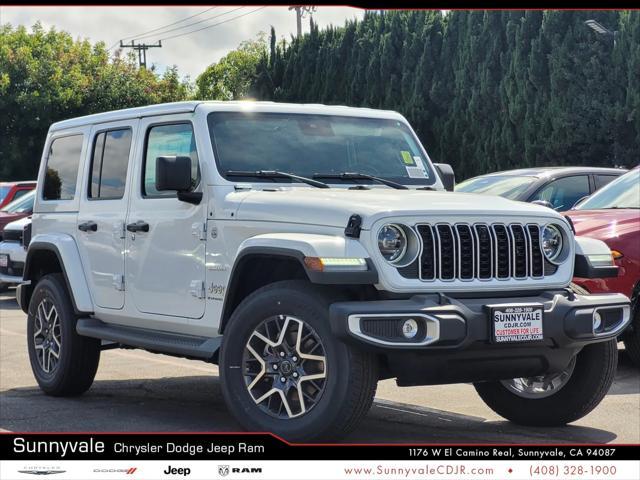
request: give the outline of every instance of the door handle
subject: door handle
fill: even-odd
[[[93,231],[93,232],[97,231],[98,227],[97,223],[93,221],[88,221],[78,225],[78,229],[84,232],[86,232]]]
[[[149,225],[148,223],[141,220],[134,223],[127,224],[126,227],[127,231],[132,232],[148,232],[149,230]]]

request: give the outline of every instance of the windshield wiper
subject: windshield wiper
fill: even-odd
[[[335,174],[331,173],[317,173],[313,175],[313,178],[340,179],[348,180],[349,179],[355,179],[372,180],[393,188],[402,190],[409,189],[408,187],[399,183],[395,182],[379,177],[357,172],[343,172]]]
[[[301,182],[319,188],[331,188],[328,184],[305,177],[285,172],[270,170],[244,171],[228,170],[225,175],[232,177],[242,177],[275,178],[287,178]]]

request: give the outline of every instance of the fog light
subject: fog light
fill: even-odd
[[[602,318],[599,312],[595,311],[593,315],[593,331],[595,332],[599,331],[602,325]]]
[[[404,337],[408,339],[412,339],[417,335],[418,331],[418,323],[413,319],[408,319],[403,323],[402,328],[402,332]]]

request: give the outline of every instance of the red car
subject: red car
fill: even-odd
[[[33,210],[35,195],[35,190],[32,190],[0,209],[0,241],[2,241],[2,233],[4,228],[7,224],[32,214]]]
[[[574,283],[592,293],[616,292],[626,294],[632,301],[632,310],[633,320],[629,328],[622,336],[628,356],[640,368],[640,166],[614,181],[578,205],[575,209],[565,213],[573,222],[577,235],[591,237],[604,241],[610,248],[616,264],[620,267],[618,276],[613,278],[597,279],[574,278]]]
[[[0,209],[34,189],[36,188],[36,181],[22,181],[20,182],[0,182]]]

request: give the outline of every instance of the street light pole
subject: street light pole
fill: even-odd
[[[616,38],[618,34],[618,31],[613,31],[604,26],[597,21],[593,19],[588,19],[584,23],[598,34],[606,35],[611,37],[613,41],[613,45],[615,49],[616,43]]]

